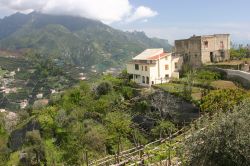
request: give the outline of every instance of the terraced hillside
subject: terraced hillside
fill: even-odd
[[[23,107],[24,108],[31,104],[33,104],[35,100],[42,99],[48,99],[52,93],[58,93],[62,91],[67,88],[72,86],[79,81],[79,78],[84,76],[85,80],[87,77],[85,72],[83,69],[70,65],[65,64],[64,66],[60,66],[49,60],[43,60],[38,58],[38,56],[36,60],[27,60],[27,58],[23,56],[19,57],[13,56],[0,56],[0,83],[1,87],[0,96],[0,108],[9,110],[16,111]],[[95,73],[92,74],[95,75]],[[24,106],[21,105],[24,104]]]

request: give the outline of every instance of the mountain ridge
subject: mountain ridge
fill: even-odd
[[[171,47],[167,40],[147,37],[145,33],[136,31],[132,32],[126,32],[115,29],[98,21],[76,16],[64,16],[44,14],[33,12],[29,14],[25,14],[17,13],[0,20],[0,49],[19,50],[29,48],[36,50],[40,54],[51,58],[56,59],[77,65],[86,67],[96,65],[101,69],[112,67],[124,66],[125,63],[134,56],[145,49],[151,47],[161,47],[169,51]]]

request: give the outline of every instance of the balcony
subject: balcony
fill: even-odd
[[[156,61],[152,60],[133,60],[127,63],[130,64],[134,64],[145,65],[156,64]]]

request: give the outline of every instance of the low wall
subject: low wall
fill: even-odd
[[[250,83],[250,73],[248,72],[237,70],[225,69],[228,75],[234,76],[238,76],[243,78],[249,81]]]
[[[212,68],[212,70],[214,70],[227,75],[225,75],[226,79],[227,79],[240,83],[244,88],[249,89],[250,89],[250,73],[248,72],[246,72],[238,70],[227,69],[217,68]]]

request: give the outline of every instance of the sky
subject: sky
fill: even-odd
[[[250,0],[0,0],[0,18],[2,18],[18,11],[24,13],[28,13],[34,10],[50,14],[59,14],[80,16],[98,20],[115,28],[127,31],[144,31],[149,37],[156,37],[168,39],[171,44],[177,39],[187,38],[193,35],[200,35],[222,33],[227,33],[231,34],[232,41],[236,43],[250,43]]]

